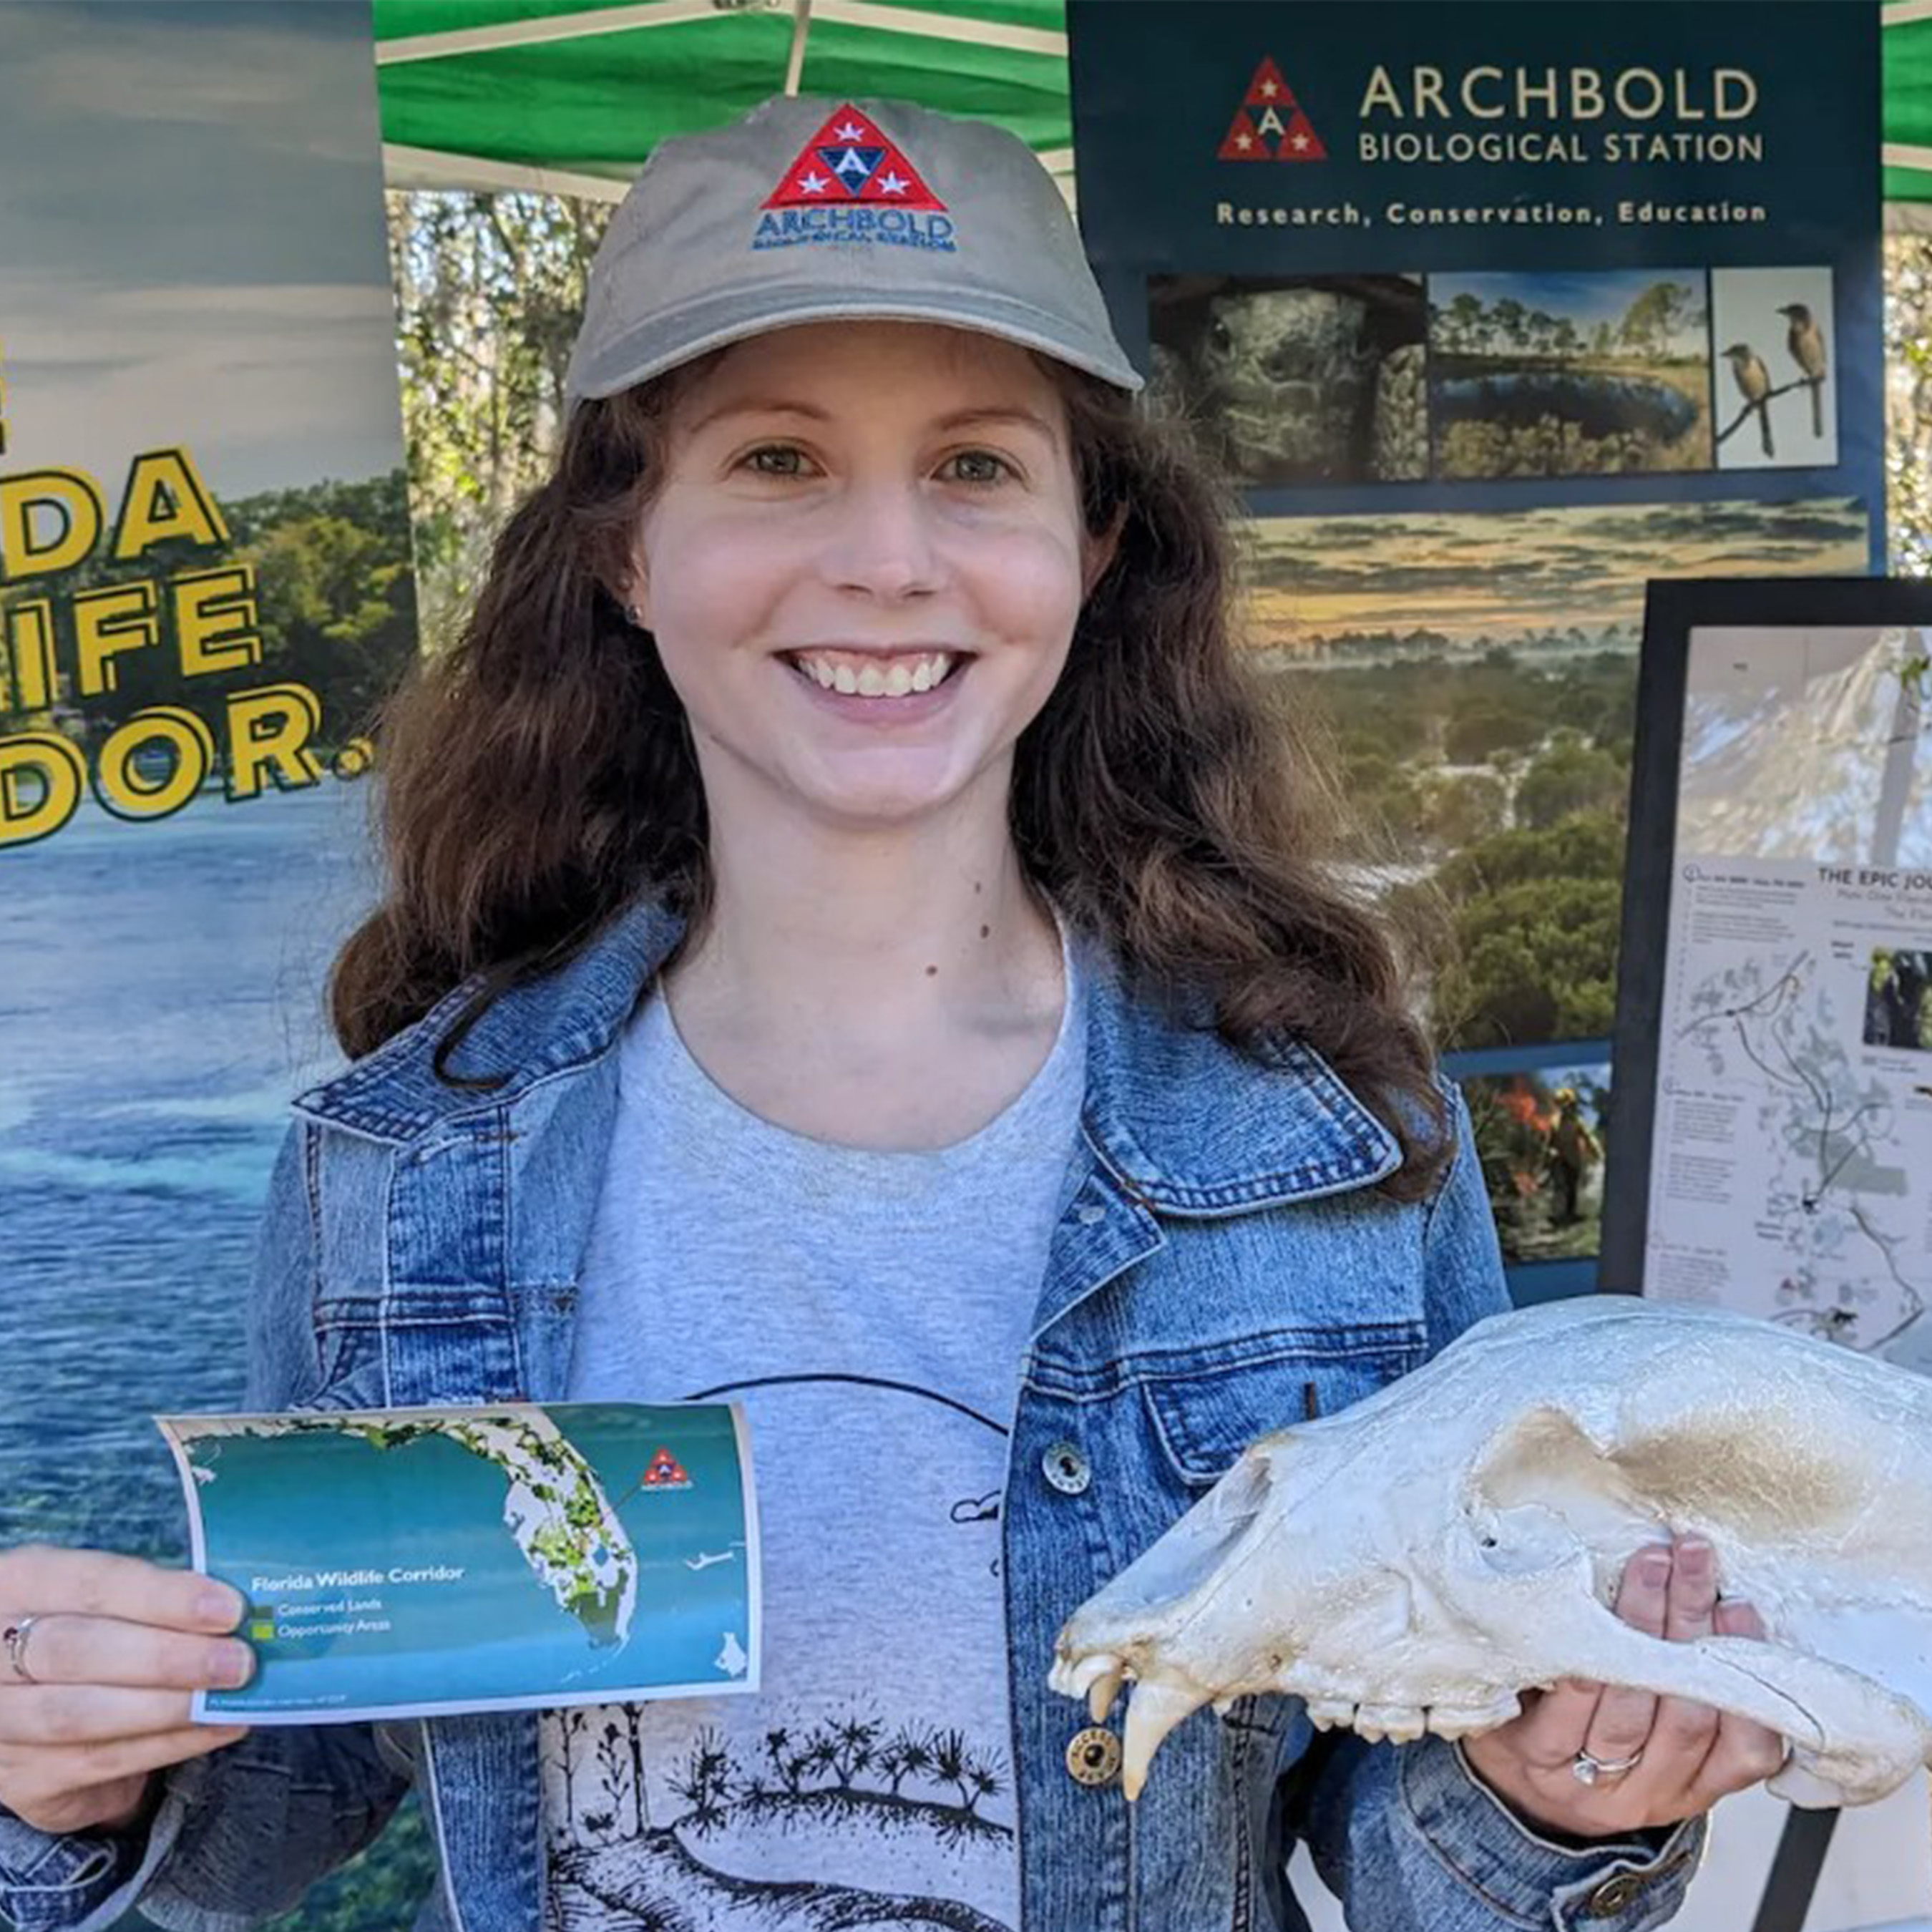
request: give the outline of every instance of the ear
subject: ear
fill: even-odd
[[[1127,512],[1127,505],[1118,505],[1108,527],[1098,535],[1082,530],[1082,600],[1083,605],[1115,560]]]
[[[640,539],[634,538],[625,558],[622,570],[612,587],[614,594],[638,628],[647,630],[650,628],[650,581],[648,566]]]

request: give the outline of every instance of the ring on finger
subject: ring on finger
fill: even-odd
[[[28,1640],[38,1619],[35,1616],[28,1616],[0,1629],[0,1646],[3,1646],[8,1668],[17,1681],[28,1684],[38,1684],[40,1682],[28,1667],[26,1655]]]
[[[1626,1758],[1609,1760],[1598,1759],[1586,1749],[1580,1750],[1571,1762],[1571,1774],[1579,1784],[1588,1786],[1613,1782],[1625,1776],[1640,1764],[1645,1753],[1641,1748]]]

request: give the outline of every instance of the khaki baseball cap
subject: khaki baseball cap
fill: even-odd
[[[591,271],[583,320],[566,380],[569,403],[614,394],[709,351],[776,328],[814,321],[886,319],[938,322],[992,334],[1031,348],[1131,392],[1142,381],[1119,346],[1070,213],[1052,178],[1025,144],[1004,130],[900,102],[778,98],[726,128],[660,143],[610,221]]]

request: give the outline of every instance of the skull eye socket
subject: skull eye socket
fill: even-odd
[[[1217,320],[1211,324],[1208,334],[1209,345],[1216,352],[1225,354],[1232,351],[1233,338],[1225,322]]]

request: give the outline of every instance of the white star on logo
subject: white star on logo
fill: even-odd
[[[880,178],[878,185],[882,194],[896,195],[905,194],[909,188],[909,183],[895,172],[890,171]]]
[[[1244,133],[1237,137],[1235,145],[1244,152],[1250,148],[1253,144],[1253,136]]]
[[[866,164],[854,148],[848,148],[833,165],[835,172],[842,175],[856,174],[862,178],[867,172]]]
[[[835,139],[848,142],[855,142],[864,140],[866,131],[862,127],[849,122],[835,130]]]
[[[1304,150],[1309,146],[1309,140],[1306,134],[1298,133],[1292,136],[1292,145],[1298,150]]]
[[[830,184],[826,178],[814,171],[800,178],[796,184],[799,191],[807,194],[817,195],[823,194]]]
[[[1279,91],[1278,83],[1271,80],[1268,80],[1262,82],[1259,91],[1267,98],[1272,99]]]

